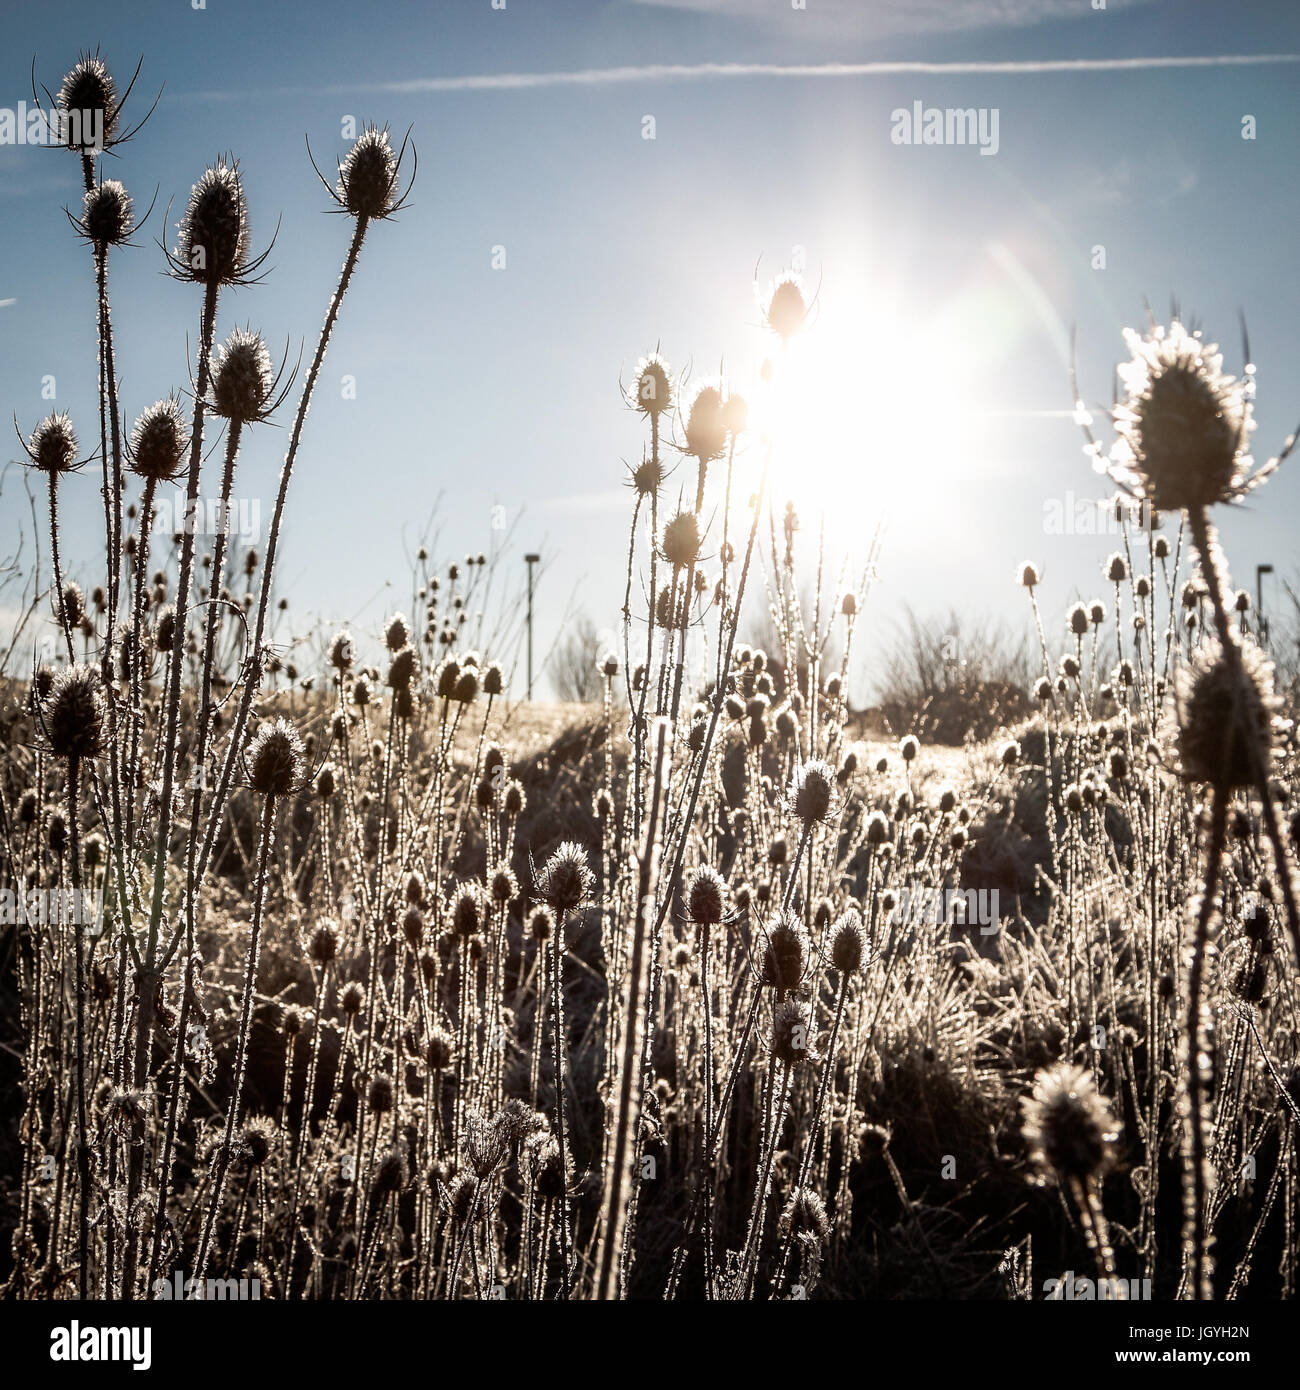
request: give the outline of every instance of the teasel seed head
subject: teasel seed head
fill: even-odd
[[[517,879],[509,866],[503,863],[498,865],[491,875],[489,890],[492,901],[501,906],[508,904],[518,896],[519,890]]]
[[[247,424],[263,419],[271,400],[275,384],[275,375],[270,353],[260,332],[236,328],[225,342],[217,346],[213,355],[211,408],[216,415],[241,424]]]
[[[688,915],[691,921],[701,925],[713,926],[721,922],[725,911],[726,885],[722,877],[711,866],[701,865],[694,871],[688,885],[687,894]]]
[[[444,1193],[444,1202],[454,1223],[460,1226],[467,1224],[473,1215],[478,1193],[478,1184],[470,1174],[466,1173],[454,1177],[446,1187]]]
[[[719,384],[705,383],[697,391],[689,409],[685,430],[685,452],[704,465],[723,456],[726,448],[728,424],[723,394]]]
[[[586,850],[576,842],[566,841],[558,847],[547,861],[536,882],[536,895],[561,916],[578,908],[588,900],[595,886],[595,877],[588,865]]]
[[[701,542],[698,518],[692,511],[679,511],[665,526],[662,540],[661,553],[666,562],[675,569],[685,569],[698,559]]]
[[[658,416],[671,407],[673,399],[673,388],[668,363],[657,353],[652,353],[640,359],[637,364],[635,384],[630,404],[639,411],[649,416]]]
[[[170,396],[156,402],[141,413],[133,426],[128,453],[130,468],[141,478],[158,483],[175,478],[184,466],[190,443],[187,428],[177,400]]]
[[[1248,641],[1237,646],[1235,664],[1217,641],[1206,641],[1177,677],[1175,704],[1178,728],[1176,743],[1179,771],[1187,781],[1211,783],[1218,795],[1255,784],[1271,768],[1274,740],[1272,722],[1279,703],[1273,687],[1273,665],[1258,647]]]
[[[172,260],[173,271],[179,276],[205,285],[232,285],[244,278],[250,269],[248,208],[237,163],[221,159],[206,169],[192,189],[188,206],[180,224],[178,245]]]
[[[813,1046],[811,1012],[808,1005],[798,998],[788,997],[776,1004],[773,1012],[771,1045],[774,1056],[782,1062],[791,1066],[816,1059]]]
[[[632,484],[639,497],[646,498],[657,492],[663,481],[663,468],[659,462],[651,458],[645,458],[632,472]]]
[[[376,1114],[386,1114],[392,1111],[395,1099],[395,1092],[392,1078],[385,1073],[378,1073],[372,1079],[368,1088],[367,1101],[369,1109]]]
[[[455,684],[453,697],[458,703],[465,704],[473,703],[477,698],[480,687],[480,679],[478,669],[471,665],[463,664]]]
[[[477,1112],[471,1112],[466,1116],[462,1140],[466,1164],[481,1183],[490,1178],[505,1161],[508,1155],[508,1138],[503,1126]]]
[[[84,614],[85,608],[84,592],[79,584],[75,581],[70,581],[65,584],[62,594],[62,607],[69,626],[74,627],[79,625]]]
[[[245,757],[252,789],[260,794],[270,796],[285,796],[292,792],[301,777],[304,755],[302,741],[295,727],[284,718],[275,718],[260,727],[249,743]]]
[[[156,649],[161,653],[170,653],[174,644],[176,635],[174,605],[166,604],[159,611],[154,632],[154,641]]]
[[[767,925],[759,980],[764,986],[784,991],[793,990],[799,985],[805,972],[811,945],[806,931],[798,915],[792,912],[779,912]]]
[[[43,723],[54,756],[78,762],[97,758],[103,750],[105,741],[104,728],[106,705],[98,671],[87,665],[74,664],[60,669],[51,680],[48,695],[44,698]]]
[[[800,1186],[793,1191],[782,1213],[780,1227],[780,1234],[800,1242],[807,1242],[819,1248],[829,1239],[831,1226],[823,1199],[811,1188]]]
[[[482,893],[477,884],[466,883],[457,892],[451,901],[449,916],[454,933],[464,941],[476,936],[482,931],[484,916],[484,906]]]
[[[785,272],[776,279],[770,291],[764,311],[764,319],[768,328],[783,340],[787,340],[800,330],[807,318],[809,309],[804,293],[801,278],[795,273]]]
[[[566,1149],[563,1154],[558,1143],[553,1137],[539,1144],[535,1157],[536,1169],[536,1189],[538,1196],[547,1201],[559,1199],[572,1187],[572,1160]]]
[[[1113,414],[1119,437],[1110,457],[1118,472],[1135,482],[1143,495],[1159,510],[1200,509],[1239,496],[1249,462],[1246,450],[1254,424],[1247,384],[1222,372],[1222,355],[1174,319],[1167,328],[1160,324],[1144,337],[1129,329],[1124,332],[1132,359],[1118,368],[1127,396]]]
[[[1090,1072],[1068,1063],[1060,1063],[1037,1073],[1032,1094],[1022,1101],[1023,1123],[1021,1129],[1030,1151],[1031,1160],[1041,1174],[1055,1176],[1058,1180],[1087,1182],[1103,1175],[1113,1162],[1113,1146],[1119,1135],[1106,1100],[1097,1090]]]
[[[115,82],[106,65],[98,55],[84,54],[65,76],[55,99],[55,106],[62,115],[69,118],[63,132],[68,147],[80,152],[94,152],[109,147],[117,131],[120,106]]]
[[[145,1123],[152,1111],[152,1098],[149,1092],[131,1087],[115,1087],[110,1091],[105,1108],[105,1118],[110,1127],[121,1137],[130,1138],[137,1129]]]
[[[370,219],[383,219],[393,212],[400,201],[398,197],[399,155],[391,146],[387,129],[368,126],[356,139],[339,167],[336,195],[340,206],[354,216]]]
[[[824,761],[813,759],[801,763],[794,773],[788,792],[789,805],[795,816],[806,827],[832,819],[839,807],[834,772]]]
[[[409,689],[419,670],[419,660],[418,653],[414,647],[408,645],[395,650],[390,660],[385,682],[388,687],[398,692]]]
[[[309,955],[314,963],[322,967],[328,966],[337,959],[340,941],[337,924],[331,920],[322,920],[317,925],[312,934],[309,946]]]
[[[259,1167],[266,1163],[274,1147],[277,1131],[274,1122],[266,1116],[256,1116],[248,1119],[243,1125],[240,1136],[241,1145],[245,1158],[250,1165]]]
[[[856,909],[850,908],[837,919],[833,931],[831,943],[831,962],[836,971],[845,976],[856,974],[861,969],[866,953],[866,938],[860,915]]]
[[[436,673],[435,680],[436,691],[438,698],[446,700],[456,699],[456,690],[460,672],[459,662],[452,658],[448,658],[441,664]]]
[[[87,190],[83,200],[83,212],[79,227],[81,233],[97,250],[126,243],[135,230],[132,198],[123,184],[116,180],[107,180]]]
[[[455,1054],[455,1040],[452,1033],[440,1025],[434,1025],[430,1030],[425,1052],[425,1060],[429,1070],[435,1073],[447,1070],[452,1064]]]
[[[29,439],[27,449],[33,465],[42,472],[56,477],[75,470],[78,466],[78,439],[67,412],[56,412],[49,415],[38,424]]]

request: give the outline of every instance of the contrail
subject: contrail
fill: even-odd
[[[1028,75],[1261,66],[1300,63],[1300,53],[1276,53],[1077,59],[931,62],[915,61],[880,61],[810,64],[726,63],[633,65],[563,71],[480,74],[310,87],[275,88],[274,94],[317,93],[335,95],[363,92],[401,93],[528,90],[555,87],[585,87],[623,84],[753,78],[837,78],[901,76]],[[233,99],[272,92],[209,91],[181,94],[192,99]]]

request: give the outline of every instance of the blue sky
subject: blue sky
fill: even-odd
[[[160,195],[146,237],[114,261],[113,302],[126,416],[187,382],[199,302],[194,288],[165,279],[157,246],[169,198],[180,207],[206,162],[228,149],[241,159],[259,248],[282,220],[267,282],[226,296],[218,335],[250,322],[276,344],[315,336],[347,241],[306,158],[304,135],[325,169],[345,150],[344,118],[413,127],[421,168],[410,210],[373,232],[329,353],[293,486],[280,578],[297,613],[373,626],[409,592],[406,558],[440,495],[441,548],[451,556],[490,547],[494,506],[516,524],[513,569],[533,547],[549,556],[537,603],[539,652],[574,609],[616,628],[630,515],[622,461],[639,457],[643,432],[618,395],[639,354],[659,344],[674,367],[748,380],[767,350],[753,291],[802,249],[820,302],[809,331],[845,376],[816,458],[795,460],[796,499],[808,522],[824,496],[836,545],[861,546],[887,512],[888,531],[867,623],[883,639],[899,603],[1023,619],[1012,567],[1024,555],[1043,562],[1048,616],[1101,588],[1097,567],[1113,544],[1104,537],[1046,535],[1045,508],[1107,492],[1083,459],[1070,405],[1065,343],[1074,330],[1085,398],[1104,406],[1123,328],[1177,299],[1240,366],[1239,310],[1247,316],[1258,377],[1256,454],[1270,456],[1300,419],[1300,285],[1295,274],[1300,96],[1296,63],[1035,70],[1042,63],[1300,53],[1300,9],[1290,3],[1090,0],[811,0],[804,11],[774,0],[672,0],[610,3],[274,4],[211,0],[203,10],[171,4],[23,6],[6,15],[0,107],[29,99],[29,61],[52,89],[80,49],[97,44],[120,77],[145,57],[132,108],[141,115],[162,81],[167,89],[151,122],[111,165],[143,205]],[[61,213],[80,198],[77,162],[64,152],[0,145],[0,411],[29,428],[50,408],[40,389],[48,374],[87,443],[97,434],[89,260]],[[1287,471],[1222,527],[1239,584],[1263,561],[1292,574],[1300,480]],[[999,151],[892,144],[891,113],[913,104],[998,110]],[[90,578],[103,542],[91,469],[65,492],[66,566]],[[263,429],[247,442],[235,491],[270,510],[285,431]],[[1019,65],[1018,71],[828,72],[825,65],[889,63]],[[11,478],[0,501],[0,552],[11,553],[22,517]]]

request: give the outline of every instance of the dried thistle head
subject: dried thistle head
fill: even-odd
[[[375,1168],[372,1189],[377,1196],[385,1197],[404,1191],[409,1181],[409,1170],[405,1154],[400,1148],[394,1147],[387,1150],[380,1159]]]
[[[74,224],[82,237],[98,250],[127,244],[136,229],[133,201],[126,187],[119,180],[104,180],[87,191],[83,198],[83,209],[80,221]]]
[[[208,286],[233,285],[245,280],[256,264],[250,257],[250,230],[247,204],[237,163],[223,158],[206,169],[192,189],[187,209],[180,223],[177,248],[170,258],[172,270],[178,277]]]
[[[768,328],[783,340],[787,340],[800,330],[807,318],[809,309],[804,292],[801,277],[792,272],[784,272],[774,281],[763,308],[764,320]]]
[[[308,953],[312,961],[320,967],[325,967],[333,963],[338,957],[340,938],[337,922],[327,919],[320,921],[312,932],[308,947]]]
[[[134,424],[129,442],[128,459],[132,471],[145,480],[160,483],[176,477],[184,465],[190,442],[187,428],[177,400],[170,396],[156,402],[141,413]]]
[[[565,841],[554,851],[536,880],[536,894],[544,902],[561,915],[575,910],[589,898],[595,886],[595,877],[588,865],[586,851],[577,842]]]
[[[819,1247],[825,1244],[830,1234],[831,1227],[824,1201],[815,1190],[802,1186],[795,1189],[788,1200],[781,1216],[780,1233],[783,1238],[791,1238],[801,1242],[808,1241]]]
[[[55,477],[74,471],[79,467],[77,437],[67,412],[56,412],[49,415],[36,426],[24,447],[33,466],[45,474]]]
[[[773,1055],[788,1067],[816,1059],[813,1044],[811,1011],[807,1003],[789,995],[780,1001],[773,1010],[771,1045]]]
[[[1186,781],[1211,783],[1217,794],[1255,785],[1271,766],[1274,740],[1273,718],[1279,704],[1273,685],[1273,664],[1253,642],[1240,642],[1230,656],[1217,641],[1208,641],[1196,649],[1190,662],[1179,671],[1175,684],[1174,705],[1177,719],[1176,752],[1179,771]]]
[[[57,670],[50,683],[49,692],[43,702],[42,718],[51,751],[55,756],[78,762],[98,757],[104,749],[106,706],[99,671],[87,665],[74,664]]]
[[[339,206],[353,216],[370,220],[386,218],[399,208],[401,201],[398,196],[401,153],[392,149],[387,128],[367,126],[357,138],[338,168],[338,178],[334,193]]]
[[[710,866],[700,865],[691,876],[686,894],[689,919],[697,924],[710,926],[718,924],[724,915],[726,899],[726,883],[718,872]]]
[[[1157,509],[1198,509],[1237,498],[1245,491],[1250,460],[1246,450],[1254,424],[1247,384],[1222,372],[1223,356],[1175,318],[1168,326],[1156,325],[1145,337],[1126,329],[1124,336],[1132,358],[1117,369],[1128,396],[1112,414],[1118,435],[1110,460],[1122,481],[1131,482]]]
[[[808,935],[798,914],[787,910],[778,913],[767,923],[760,975],[762,985],[784,991],[793,990],[801,982],[806,969],[810,948]]]
[[[701,542],[698,518],[694,512],[682,510],[669,520],[664,527],[661,550],[663,558],[675,569],[684,569],[696,561],[699,555]]]
[[[481,1182],[487,1179],[505,1162],[508,1153],[509,1137],[506,1128],[495,1119],[489,1119],[478,1112],[471,1112],[465,1118],[465,1126],[462,1140],[465,1159],[470,1169]]]
[[[243,1125],[240,1135],[241,1145],[245,1159],[251,1166],[260,1166],[265,1164],[274,1148],[277,1135],[277,1131],[274,1121],[264,1116],[257,1116],[248,1119]]]
[[[481,890],[476,883],[466,883],[456,892],[451,901],[448,914],[453,932],[462,939],[474,938],[481,933],[484,921],[484,904]]]
[[[1118,1135],[1107,1100],[1097,1091],[1090,1072],[1071,1064],[1060,1063],[1038,1072],[1031,1095],[1022,1100],[1022,1132],[1029,1147],[1031,1160],[1041,1174],[1053,1176],[1059,1181],[1087,1181],[1103,1175],[1113,1162],[1113,1147]]]
[[[455,1055],[455,1038],[449,1030],[440,1025],[434,1025],[430,1030],[426,1044],[425,1061],[430,1071],[437,1073],[444,1071],[452,1065]]]
[[[250,783],[254,791],[266,796],[286,796],[294,790],[302,775],[304,751],[301,739],[295,727],[284,718],[278,717],[261,726],[249,743],[245,756]]]
[[[811,759],[800,764],[793,775],[788,792],[788,801],[793,814],[807,827],[833,818],[839,806],[834,772],[825,761]]]
[[[671,407],[673,399],[673,385],[667,362],[656,352],[641,358],[637,363],[635,383],[629,400],[634,408],[648,416],[656,417]]]
[[[856,909],[850,908],[838,918],[834,925],[831,938],[831,962],[835,970],[843,976],[856,974],[862,967],[867,949],[866,936],[860,915]]]
[[[345,674],[351,669],[355,659],[355,642],[350,630],[345,628],[339,631],[332,639],[329,650],[329,661],[332,667],[341,674]]]
[[[213,354],[211,408],[216,415],[243,425],[265,419],[275,390],[276,377],[270,352],[261,334],[253,330],[236,328],[224,343],[217,346]]]
[[[91,152],[101,150],[111,145],[117,132],[120,108],[115,81],[104,62],[97,54],[83,54],[65,76],[55,98],[55,106],[63,118],[64,143],[78,152]]]
[[[699,461],[702,465],[722,457],[727,444],[728,420],[722,388],[718,383],[706,382],[697,389],[688,411],[685,428],[685,452]]]

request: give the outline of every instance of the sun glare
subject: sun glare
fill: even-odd
[[[785,343],[769,337],[770,378],[761,386],[759,423],[772,440],[772,499],[779,507],[792,500],[805,528],[825,525],[826,538],[837,546],[865,544],[882,521],[897,524],[927,512],[961,465],[961,426],[969,405],[963,396],[961,368],[952,335],[930,324],[908,320],[885,296],[863,288],[819,295],[802,328]]]

